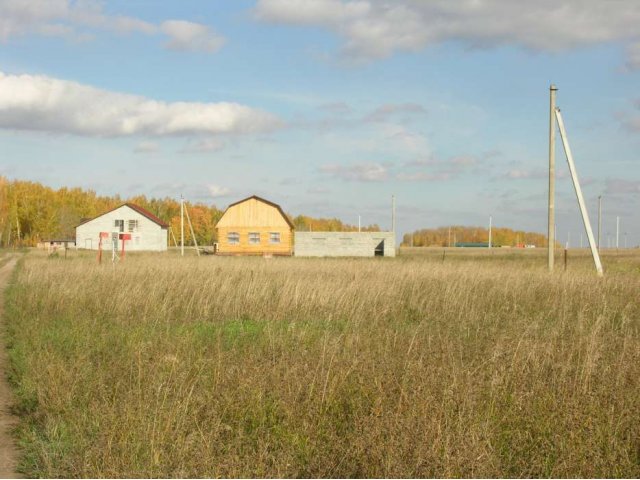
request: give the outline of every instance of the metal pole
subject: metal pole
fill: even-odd
[[[550,87],[550,110],[549,133],[549,179],[548,202],[548,267],[549,271],[553,271],[554,266],[555,234],[555,144],[555,112],[556,96],[557,88],[553,83]]]
[[[358,232],[361,232],[361,217],[362,216],[358,215]]]
[[[448,232],[448,247],[451,247],[451,228],[449,225]]]
[[[597,244],[597,248],[600,249],[601,245],[601,229],[602,221],[601,223],[602,209],[602,195],[598,196],[598,233]]]
[[[599,276],[603,276],[603,270],[598,251],[596,247],[590,222],[578,178],[563,121],[559,108],[556,108],[556,116],[568,164],[579,205],[584,225],[589,242],[596,269]]]
[[[489,239],[488,248],[491,249],[492,247],[492,217],[490,214],[489,221]]]
[[[182,196],[181,197],[181,256],[184,256],[184,200]]]
[[[620,248],[619,247],[619,232],[620,218],[618,215],[616,218],[616,249]]]

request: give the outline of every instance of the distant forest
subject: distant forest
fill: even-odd
[[[34,246],[39,240],[64,239],[75,239],[75,228],[83,219],[95,217],[126,202],[134,203],[148,210],[170,225],[177,238],[180,230],[180,200],[167,197],[163,198],[148,198],[143,195],[124,198],[118,196],[99,196],[94,191],[77,188],[66,188],[54,189],[36,182],[16,180],[9,180],[0,175],[0,246]],[[187,205],[198,244],[209,245],[216,241],[215,225],[224,212],[212,204],[196,203]],[[357,231],[357,226],[346,224],[337,219],[316,218],[300,215],[294,217],[288,215],[298,230],[333,231]],[[379,231],[377,224],[362,228],[368,231]],[[185,242],[191,242],[189,229],[185,228]]]
[[[454,246],[456,242],[469,243],[484,243],[488,242],[489,234],[488,229],[483,227],[455,226],[449,227],[441,227],[434,229],[423,229],[410,233],[404,234],[402,242],[402,246],[439,246],[444,247],[449,246]],[[492,230],[492,245],[500,246],[534,245],[537,247],[542,247],[546,246],[546,236],[539,233],[527,232],[508,228],[494,227]]]

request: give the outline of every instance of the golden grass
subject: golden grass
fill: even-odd
[[[7,295],[12,373],[23,419],[19,434],[25,454],[21,468],[28,476],[113,477],[426,477],[541,477],[640,477],[640,254],[605,255],[606,278],[597,279],[583,253],[573,255],[568,273],[547,274],[543,252],[446,252],[423,249],[394,259],[180,258],[173,255],[130,255],[122,265],[96,264],[93,255],[49,259],[33,252],[23,262]]]

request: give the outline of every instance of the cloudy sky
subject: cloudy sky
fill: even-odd
[[[615,216],[621,216],[621,234],[628,233],[628,245],[640,243],[640,4],[637,0],[579,0],[523,2],[508,0],[326,0],[188,1],[0,0],[0,175],[38,181],[54,186],[82,186],[107,194],[184,197],[221,206],[255,193],[281,204],[290,213],[337,217],[354,224],[360,214],[364,222],[389,227],[391,194],[397,195],[399,232],[451,224],[486,225],[491,214],[495,225],[545,232],[548,152],[548,87],[553,82],[559,87],[558,97],[592,218],[595,223],[597,195],[604,195],[603,244],[615,234]],[[582,229],[563,151],[558,143],[558,237],[577,246]]]

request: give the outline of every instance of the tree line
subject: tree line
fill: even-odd
[[[133,203],[146,209],[170,225],[169,243],[174,244],[174,237],[179,243],[180,221],[180,201],[169,197],[159,198],[149,198],[143,195],[123,198],[118,195],[110,196],[101,196],[91,189],[67,188],[54,189],[37,182],[18,180],[10,180],[0,175],[0,246],[35,246],[40,240],[56,240],[75,239],[75,228],[82,220],[95,217],[127,202]],[[217,240],[215,226],[224,212],[213,204],[198,202],[188,204],[188,211],[197,241],[201,245],[210,245]],[[334,218],[315,218],[303,215],[294,216],[288,215],[297,230],[332,231],[357,231],[357,226],[351,225]],[[378,225],[363,226],[363,231],[380,231]],[[189,228],[185,228],[185,242],[191,242],[191,234]]]
[[[487,228],[474,226],[445,226],[432,229],[422,229],[409,233],[403,235],[402,246],[413,246],[417,247],[432,246],[444,247],[449,246],[455,246],[456,243],[487,243],[489,239],[489,232]],[[497,246],[513,246],[534,245],[537,247],[542,247],[546,246],[546,236],[543,234],[501,227],[494,227],[492,230],[492,245]]]

